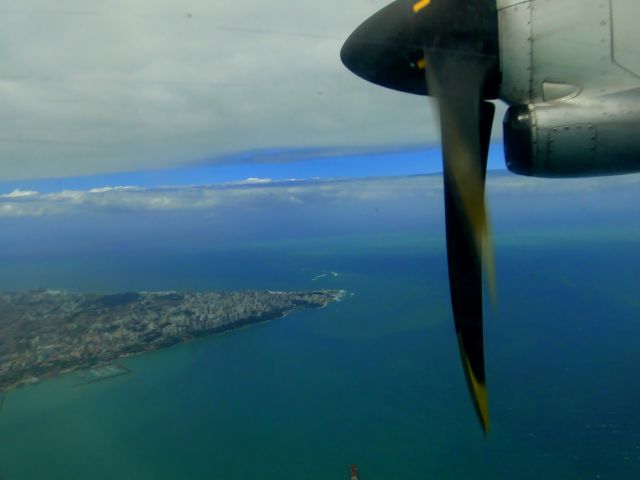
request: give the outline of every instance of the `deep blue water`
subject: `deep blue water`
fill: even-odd
[[[486,343],[492,430],[487,440],[482,435],[467,394],[450,319],[444,246],[431,238],[402,235],[382,237],[348,237],[246,246],[186,254],[17,258],[0,265],[0,289],[45,287],[83,291],[343,288],[354,294],[321,310],[303,311],[272,322],[125,360],[134,374],[73,389],[73,374],[9,393],[0,420],[0,473],[3,479],[241,479],[346,478],[348,464],[358,463],[362,479],[540,479],[631,479],[640,476],[640,285],[636,278],[640,265],[638,243],[623,236],[598,239],[583,237],[496,242],[500,302],[495,312],[487,306]],[[338,271],[340,276],[311,281],[317,274]]]

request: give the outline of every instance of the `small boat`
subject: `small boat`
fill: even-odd
[[[349,470],[350,472],[349,476],[350,480],[358,480],[359,478],[358,468],[357,465],[353,464],[354,465],[351,465]]]

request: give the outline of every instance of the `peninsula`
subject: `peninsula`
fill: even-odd
[[[18,386],[35,383],[42,377],[109,364],[117,359],[198,338],[281,317],[294,310],[323,307],[330,302],[341,298],[344,292],[337,290],[320,290],[308,292],[283,292],[261,291],[233,292],[151,292],[108,294],[81,294],[56,291],[37,291],[17,293],[0,292],[0,394]]]

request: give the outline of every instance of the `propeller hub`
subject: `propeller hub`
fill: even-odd
[[[483,86],[483,98],[497,98],[499,82],[497,13],[494,0],[396,0],[373,15],[358,27],[347,40],[341,49],[341,59],[345,66],[357,75],[373,83],[400,91],[422,95],[430,95],[425,79],[425,69],[429,68],[427,56],[431,53],[476,55],[486,58],[492,66],[486,87]]]

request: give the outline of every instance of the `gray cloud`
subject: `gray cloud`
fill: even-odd
[[[4,122],[0,138],[0,172],[4,179],[79,175],[169,167],[208,159],[216,161],[242,160],[233,154],[249,150],[282,149],[322,152],[424,144],[437,141],[438,129],[430,101],[369,85],[349,73],[339,62],[339,50],[345,38],[362,20],[388,2],[384,0],[305,2],[282,0],[236,2],[195,0],[187,4],[173,0],[121,0],[117,1],[73,0],[57,3],[44,0],[25,0],[0,5],[0,56],[3,62],[0,77],[0,115]]]

